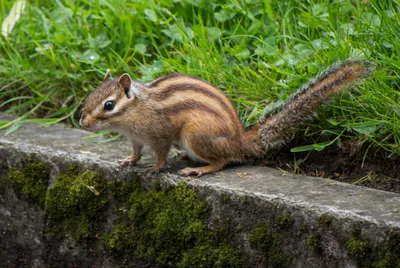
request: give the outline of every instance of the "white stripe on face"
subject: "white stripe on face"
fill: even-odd
[[[107,101],[113,101],[114,103],[114,108],[111,110],[104,110],[104,114],[107,116],[111,116],[120,112],[126,105],[130,105],[130,104],[134,98],[134,97],[129,99],[125,97],[125,95],[122,96],[124,97],[117,98],[121,95],[117,94],[113,94],[115,95],[112,95],[103,102],[103,108],[105,106],[104,105]]]

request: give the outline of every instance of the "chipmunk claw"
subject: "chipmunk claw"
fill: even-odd
[[[155,175],[159,174],[159,169],[157,169],[153,167],[151,168],[147,168],[139,174],[145,177],[143,178],[145,179],[150,179]]]
[[[123,168],[127,167],[127,166],[131,167],[135,166],[137,161],[132,160],[128,157],[127,159],[122,160],[118,160],[118,167],[122,169]]]
[[[154,177],[155,175],[159,174],[159,171],[157,171],[149,170],[145,176],[145,179],[150,179]]]

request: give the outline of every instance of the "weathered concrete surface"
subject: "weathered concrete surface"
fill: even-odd
[[[171,158],[163,172],[151,180],[140,179],[150,188],[154,180],[160,181],[161,185],[175,185],[179,182],[183,181],[196,191],[209,206],[209,228],[214,229],[228,224],[233,235],[232,241],[242,254],[243,266],[254,267],[262,265],[272,266],[265,248],[251,247],[248,240],[251,231],[258,226],[265,226],[281,237],[277,243],[279,248],[288,259],[288,265],[292,267],[350,267],[361,266],[360,261],[366,253],[376,256],[372,261],[379,262],[388,243],[395,244],[395,250],[400,250],[400,242],[389,238],[400,233],[400,195],[323,179],[289,174],[263,167],[247,166],[237,166],[228,168],[218,173],[188,180],[173,174],[188,163]],[[72,164],[78,164],[81,169],[102,170],[109,181],[118,178],[127,178],[141,173],[154,160],[151,153],[147,151],[137,168],[119,170],[116,166],[116,162],[130,154],[130,147],[126,142],[94,143],[85,138],[89,133],[82,130],[72,129],[59,125],[48,127],[39,127],[35,125],[26,125],[10,135],[4,136],[4,131],[0,131],[0,156],[3,166],[18,166],[25,157],[33,157],[48,164],[51,168],[52,180],[56,177],[60,170]],[[45,212],[38,207],[18,199],[12,191],[2,189],[0,195],[0,266],[52,266],[48,258],[49,248],[41,234],[45,221]],[[52,251],[52,260],[57,259],[58,266],[64,266],[63,261],[74,266],[83,263],[109,267],[120,265],[118,260],[106,254],[93,259],[80,253],[84,250],[67,236],[58,251],[60,256],[56,257]],[[349,254],[349,241],[368,241],[368,251],[356,250]],[[19,256],[18,250],[28,248],[29,256]],[[291,223],[283,228],[279,221],[287,217]],[[107,225],[112,225],[112,219],[108,218]],[[0,120],[6,120],[8,116],[2,115]]]

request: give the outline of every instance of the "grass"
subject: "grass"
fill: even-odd
[[[7,38],[2,35],[0,41],[0,110],[18,115],[18,119],[11,122],[0,122],[0,127],[9,127],[8,132],[12,132],[26,122],[35,122],[47,125],[62,121],[77,127],[79,110],[87,95],[100,84],[107,68],[115,75],[127,72],[140,81],[149,81],[159,76],[173,72],[180,72],[202,77],[225,91],[236,107],[245,126],[254,124],[263,111],[286,100],[296,89],[323,69],[338,61],[351,57],[368,59],[376,64],[378,70],[358,90],[340,95],[336,100],[318,110],[318,118],[300,128],[296,135],[312,141],[311,145],[296,150],[320,150],[345,138],[375,148],[382,148],[391,155],[400,155],[400,95],[399,84],[400,62],[400,25],[399,0],[370,1],[330,0],[309,1],[293,0],[284,1],[254,0],[209,1],[195,0],[124,1],[110,0],[36,0],[27,2],[24,11]],[[4,22],[15,1],[1,1],[0,6],[0,20]]]

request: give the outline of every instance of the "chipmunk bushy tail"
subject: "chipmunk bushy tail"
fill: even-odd
[[[249,143],[255,143],[263,148],[257,149],[263,151],[267,148],[282,141],[293,133],[294,128],[312,116],[315,111],[321,104],[325,103],[334,95],[353,85],[369,74],[373,69],[373,64],[367,61],[350,59],[335,65],[326,70],[314,79],[304,86],[296,93],[281,107],[274,112],[260,118],[258,125],[248,131],[243,138]]]

